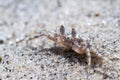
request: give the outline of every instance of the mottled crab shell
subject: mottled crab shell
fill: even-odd
[[[92,65],[91,64],[91,56],[94,55],[98,57],[101,57],[101,55],[97,54],[97,50],[95,53],[95,50],[91,48],[91,46],[88,40],[89,39],[87,39],[83,37],[79,37],[81,36],[77,35],[76,31],[73,27],[70,34],[65,34],[65,30],[64,26],[61,26],[59,30],[59,33],[45,30],[45,31],[38,33],[39,35],[32,37],[34,38],[29,38],[27,41],[35,39],[41,36],[45,36],[49,39],[53,41],[60,46],[66,49],[75,51],[76,53],[81,54],[86,54],[87,56],[88,62],[88,66]],[[23,41],[26,39],[22,39],[24,40],[18,41],[19,42]]]

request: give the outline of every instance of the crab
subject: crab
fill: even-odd
[[[74,27],[73,29],[72,27],[71,34],[66,34],[65,32],[65,28],[62,24],[59,29],[59,34],[54,32],[47,31],[44,33],[40,32],[39,34],[42,34],[39,36],[45,36],[49,39],[56,43],[58,46],[62,47],[67,50],[72,50],[77,53],[80,54],[86,54],[87,56],[87,60],[88,66],[91,66],[91,56],[96,56],[101,58],[101,55],[99,54],[98,53],[95,49],[93,49],[91,44],[89,43],[88,39],[80,37],[81,36],[78,36],[76,31]],[[50,35],[51,34],[53,35]]]
[[[62,47],[67,50],[72,50],[77,53],[80,54],[84,54],[82,55],[86,54],[87,56],[87,61],[89,68],[91,65],[91,56],[95,56],[101,58],[102,58],[100,54],[98,54],[98,52],[93,48],[92,47],[92,46],[89,41],[88,39],[80,37],[81,36],[78,36],[76,31],[74,27],[73,29],[72,27],[71,32],[70,34],[66,34],[65,32],[65,28],[62,24],[59,29],[59,33],[55,32],[47,31],[46,30],[42,32],[37,33],[40,35],[36,36],[32,37],[34,38],[29,38],[28,41],[31,40],[35,39],[42,36],[46,36],[46,37],[54,42],[59,46]],[[22,41],[24,40],[21,40],[18,42]]]

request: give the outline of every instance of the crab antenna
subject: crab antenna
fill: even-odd
[[[72,28],[71,33],[72,37],[75,38],[76,36],[76,32],[75,28]]]
[[[60,30],[60,34],[64,35],[65,33],[65,29],[63,25],[61,25]]]

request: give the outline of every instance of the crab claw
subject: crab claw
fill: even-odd
[[[76,45],[73,45],[72,47],[72,51],[73,49],[76,53],[80,54],[84,54],[85,52],[85,47],[80,47]]]

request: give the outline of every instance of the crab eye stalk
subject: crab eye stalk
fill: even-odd
[[[60,30],[60,34],[64,35],[65,33],[65,29],[63,25],[61,25]]]
[[[75,28],[72,28],[71,34],[74,39],[76,36],[76,32]]]

